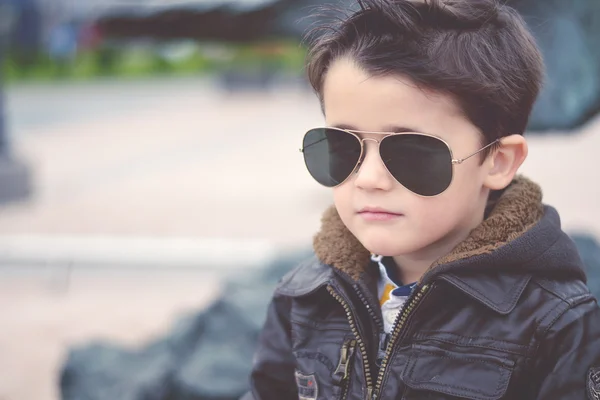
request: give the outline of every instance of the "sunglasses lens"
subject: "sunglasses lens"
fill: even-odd
[[[353,171],[359,160],[361,152],[361,143],[356,137],[346,132],[340,130],[327,128],[317,128],[309,131],[305,134],[303,142],[303,153],[306,166],[312,177],[319,183],[328,187],[333,187],[343,182]]]
[[[415,193],[424,196],[434,196],[440,194],[448,188],[452,179],[452,158],[449,147],[442,141],[434,137],[412,134],[391,135],[384,138],[380,146],[380,153],[383,161],[389,171],[399,183]]]

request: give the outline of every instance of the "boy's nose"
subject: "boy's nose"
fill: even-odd
[[[355,186],[367,190],[390,190],[393,186],[393,178],[389,173],[384,165],[379,153],[378,142],[374,140],[365,139],[364,142],[364,152],[363,157],[355,172],[357,176],[354,181]]]

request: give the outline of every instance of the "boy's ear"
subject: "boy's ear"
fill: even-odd
[[[501,138],[499,148],[489,155],[484,164],[489,169],[484,181],[484,185],[491,190],[501,190],[508,186],[512,181],[519,168],[527,157],[528,151],[528,146],[525,138],[521,135],[515,134]]]

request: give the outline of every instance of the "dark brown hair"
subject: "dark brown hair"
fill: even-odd
[[[358,10],[341,18],[335,23],[326,23],[312,31],[309,37],[309,51],[307,61],[308,80],[322,101],[323,81],[332,62],[341,57],[350,57],[371,76],[400,75],[409,78],[421,88],[449,95],[455,99],[467,118],[481,131],[487,144],[503,136],[524,133],[531,110],[542,84],[544,73],[543,59],[537,46],[523,19],[514,9],[495,0],[357,0]]]

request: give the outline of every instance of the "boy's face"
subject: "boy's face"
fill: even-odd
[[[488,192],[483,183],[488,170],[480,164],[480,155],[473,157],[461,164],[454,166],[452,183],[446,191],[435,197],[423,197],[415,194],[405,188],[390,175],[383,164],[374,141],[364,141],[366,155],[360,168],[341,185],[333,189],[335,206],[344,224],[370,252],[386,256],[409,256],[416,259],[425,258],[432,252],[464,239],[469,232],[481,222]],[[403,127],[415,132],[425,133],[440,137],[447,142],[452,150],[454,158],[463,158],[482,148],[481,135],[476,127],[463,116],[450,97],[420,90],[408,80],[397,76],[371,77],[351,61],[341,58],[332,64],[324,81],[323,98],[327,126],[342,126],[353,130],[377,132],[390,132],[391,127]],[[398,215],[394,216],[360,212],[366,207],[377,207]],[[378,134],[361,134],[362,137],[383,138]]]

